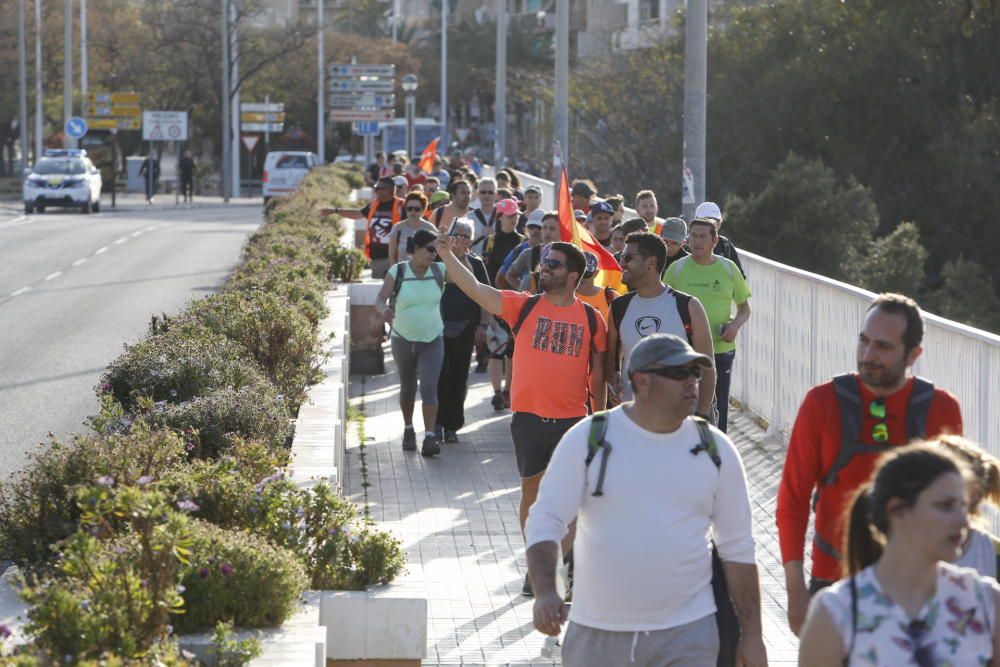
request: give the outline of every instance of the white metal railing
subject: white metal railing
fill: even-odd
[[[806,390],[841,373],[856,370],[856,343],[866,309],[875,295],[869,291],[782,264],[745,251],[739,251],[751,290],[752,317],[739,335],[737,354],[733,369],[732,396],[769,422],[769,431],[787,438]],[[924,350],[914,371],[957,396],[962,409],[965,435],[998,457],[1000,452],[1000,336],[929,314],[925,314]],[[541,186],[544,209],[555,208],[553,182],[517,171],[523,187],[532,183]]]

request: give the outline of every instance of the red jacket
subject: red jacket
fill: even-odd
[[[818,488],[835,461],[841,445],[841,425],[840,408],[832,381],[812,388],[807,394],[799,410],[792,432],[777,498],[776,520],[783,563],[803,559],[805,539],[814,489]],[[878,454],[858,454],[838,474],[835,483],[822,487],[816,510],[815,526],[817,534],[839,551],[843,552],[844,532],[843,518],[848,503],[858,488],[870,478],[878,458]],[[947,433],[961,435],[963,426],[959,405],[954,396],[936,387],[930,404],[926,424],[926,437]],[[914,379],[910,378],[903,388],[885,399],[889,445],[906,445],[905,418]],[[843,577],[841,561],[813,546],[812,577],[834,581]],[[874,425],[880,421],[870,416],[866,408],[863,412],[860,433],[862,443],[874,444],[871,435]],[[858,380],[863,406],[867,406],[876,397]]]

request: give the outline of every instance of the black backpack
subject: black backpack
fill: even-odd
[[[717,609],[716,620],[719,637],[719,648],[717,667],[735,667],[740,636],[740,626],[738,617],[728,589],[723,565],[713,540],[711,553],[712,563],[712,589]],[[603,455],[596,485],[592,497],[603,497],[603,487],[608,460],[613,447],[605,440],[607,429],[607,412],[596,412],[592,417],[588,440],[588,451],[586,459],[586,467],[590,466],[597,454],[603,451]],[[716,442],[707,421],[699,417],[693,417],[699,433],[700,443],[690,450],[693,456],[704,451],[718,469],[721,469],[721,460]]]
[[[631,291],[611,301],[610,310],[618,335],[614,352],[615,369],[620,370],[621,358],[621,340],[620,327],[632,298],[636,295],[637,291]],[[685,331],[688,342],[693,345],[693,334],[691,322],[690,307],[691,295],[675,290],[667,285],[666,290],[674,295],[677,309]]]

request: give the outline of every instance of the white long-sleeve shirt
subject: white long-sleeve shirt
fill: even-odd
[[[568,523],[578,516],[574,550],[574,584],[570,620],[589,627],[614,631],[650,631],[680,626],[715,612],[711,583],[710,531],[724,562],[754,563],[754,543],[751,530],[752,519],[744,468],[736,448],[724,434],[713,428],[722,467],[717,468],[705,451],[693,455],[690,450],[701,442],[695,422],[687,419],[675,433],[657,434],[639,427],[620,407],[608,412],[606,441],[612,446],[601,497],[593,497],[604,453],[599,452],[588,468],[586,462],[591,419],[584,419],[567,432],[553,454],[526,525],[526,546],[549,541],[557,542],[565,535]]]

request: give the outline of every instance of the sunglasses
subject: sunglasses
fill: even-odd
[[[492,195],[496,194],[496,191],[492,191],[478,190],[479,194],[488,195]]]
[[[886,418],[886,408],[884,399],[877,399],[870,402],[869,407],[869,415],[873,418],[881,420],[873,426],[872,435],[872,439],[877,443],[886,443],[889,439],[888,424],[884,421]]]
[[[633,259],[645,257],[649,256],[644,254],[639,253],[635,254],[630,254],[626,253],[621,256],[621,264],[627,264]]]
[[[684,381],[692,377],[698,380],[701,376],[702,372],[701,366],[669,366],[667,367],[656,367],[642,370],[637,372],[653,374],[658,376],[677,381]]]
[[[425,210],[421,207],[406,206],[405,209],[408,212],[419,212]]]
[[[566,266],[564,262],[553,258],[545,258],[541,263],[550,270],[554,270]]]

